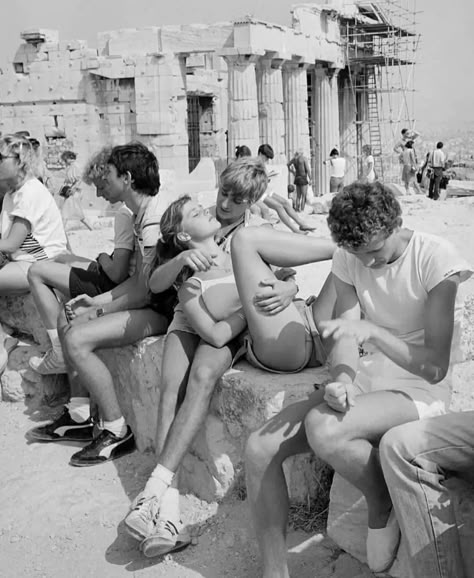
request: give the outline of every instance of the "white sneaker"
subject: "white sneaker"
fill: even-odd
[[[156,521],[158,517],[159,509],[159,502],[155,496],[149,497],[145,497],[142,491],[135,499],[130,506],[130,510],[124,521],[126,531],[135,539],[141,541],[151,536],[154,531]]]
[[[158,556],[162,556],[169,553],[186,548],[191,542],[191,538],[181,521],[177,522],[173,522],[162,518],[158,518],[155,523],[155,528],[153,534],[147,538],[140,544],[140,548],[144,555],[149,558]]]
[[[33,370],[42,375],[62,374],[67,372],[64,358],[62,354],[53,349],[49,349],[43,357],[33,356],[29,359],[29,365]]]
[[[369,568],[375,573],[384,572],[392,565],[396,557],[401,537],[399,525],[393,507],[392,509],[385,528],[375,529],[368,528],[367,545],[367,560]]]

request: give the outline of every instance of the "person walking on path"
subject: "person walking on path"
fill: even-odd
[[[311,173],[309,164],[302,150],[298,150],[288,164],[288,170],[294,174],[294,183],[296,187],[296,196],[295,209],[298,213],[304,211],[308,186],[311,182]]]
[[[446,156],[442,149],[444,145],[441,141],[436,144],[436,149],[432,151],[429,159],[429,163],[431,170],[431,174],[428,197],[434,200],[439,200],[440,186],[446,161]]]

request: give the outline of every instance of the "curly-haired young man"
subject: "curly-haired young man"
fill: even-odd
[[[435,236],[410,230],[402,226],[400,205],[391,192],[380,183],[353,183],[335,196],[328,218],[329,229],[339,248],[334,254],[332,271],[336,289],[338,319],[320,323],[323,338],[332,338],[330,361],[331,381],[323,391],[314,392],[308,399],[288,407],[250,436],[247,448],[248,489],[264,560],[264,578],[287,577],[285,534],[288,500],[282,468],[282,464],[286,457],[312,449],[341,475],[362,491],[367,500],[369,530],[367,544],[368,563],[373,571],[383,571],[391,565],[396,554],[400,532],[375,449],[384,433],[396,425],[445,413],[449,402],[450,355],[453,332],[459,308],[458,285],[471,275],[470,267],[449,243]],[[365,356],[359,357],[359,345],[364,347]]]

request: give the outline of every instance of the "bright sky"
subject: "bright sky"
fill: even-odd
[[[0,22],[0,62],[10,61],[20,42],[20,32],[25,29],[35,27],[59,29],[61,40],[85,39],[94,47],[97,31],[168,24],[216,22],[235,19],[250,14],[268,21],[289,25],[291,3],[286,0],[237,0],[233,2],[217,0],[56,0],[29,0],[29,2],[10,2],[7,10],[3,10]],[[472,61],[474,54],[474,2],[470,0],[416,0],[419,21],[418,30],[422,35],[415,76],[416,81],[415,112],[418,126],[439,125],[462,127],[464,123],[474,123],[474,78]]]

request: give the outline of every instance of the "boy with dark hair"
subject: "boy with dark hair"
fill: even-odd
[[[429,186],[429,192],[428,197],[434,200],[439,200],[440,187],[446,162],[446,157],[442,149],[443,149],[444,143],[440,141],[436,144],[436,149],[432,151],[429,157],[429,165],[431,169],[431,176]]]
[[[322,337],[333,341],[330,357],[331,382],[299,403],[288,407],[250,436],[247,447],[247,471],[249,496],[264,560],[264,577],[287,576],[285,534],[288,506],[288,499],[282,465],[287,457],[311,449],[364,494],[368,505],[367,559],[373,572],[382,572],[390,566],[396,554],[400,532],[375,449],[382,436],[393,426],[445,413],[449,404],[450,388],[450,354],[454,326],[460,322],[460,300],[457,296],[457,286],[471,275],[470,267],[450,244],[441,238],[403,228],[400,205],[389,189],[377,182],[369,184],[355,182],[334,197],[328,219],[329,229],[339,248],[334,254],[332,271],[337,295],[336,310],[340,318],[320,323]],[[362,344],[366,355],[359,358],[359,348]]]
[[[120,457],[134,450],[133,435],[124,418],[117,399],[111,374],[107,367],[96,354],[97,349],[130,344],[140,339],[166,332],[172,310],[174,289],[170,289],[168,295],[151,303],[146,278],[159,234],[159,221],[165,208],[158,194],[160,181],[157,159],[141,142],[114,147],[111,153],[105,178],[110,195],[124,202],[133,214],[133,226],[136,266],[135,274],[111,290],[92,298],[86,295],[79,296],[68,303],[65,308],[70,322],[60,334],[62,346],[71,368],[77,375],[81,390],[89,392],[97,403],[101,419],[97,436],[93,439],[93,426],[83,394],[79,403],[73,403],[72,411],[66,408],[61,416],[52,423],[33,429],[29,434],[35,439],[46,441],[78,440],[91,442],[71,457],[70,464],[76,466],[90,466]]]

